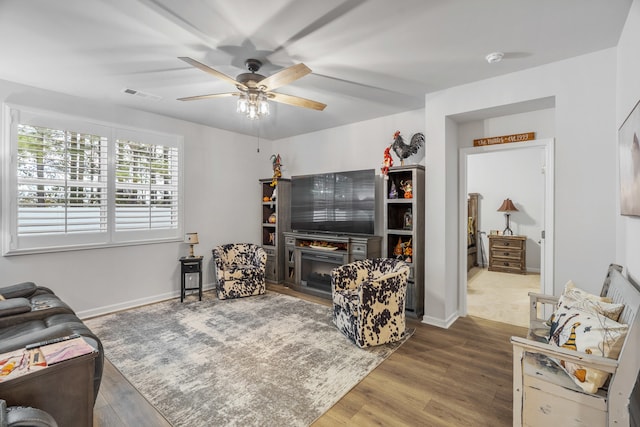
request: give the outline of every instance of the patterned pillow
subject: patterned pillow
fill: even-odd
[[[564,291],[559,300],[557,308],[564,306],[578,308],[588,312],[601,314],[615,321],[617,321],[624,308],[624,304],[612,303],[611,298],[597,296],[589,293],[579,288],[570,280],[565,286]]]
[[[553,315],[549,340],[550,344],[588,354],[592,354],[616,359],[620,352],[628,327],[596,312],[592,312],[564,305],[559,307]],[[559,363],[579,386],[587,393],[595,393],[608,380],[608,373],[595,369],[587,368],[582,365],[561,361]]]

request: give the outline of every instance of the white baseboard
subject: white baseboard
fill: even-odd
[[[423,316],[422,323],[423,323],[442,328],[447,329],[457,320],[459,316],[457,312],[450,314],[449,318],[443,320],[443,319],[433,317],[425,315]]]
[[[156,295],[116,304],[99,307],[93,309],[76,312],[76,316],[83,320],[120,311],[142,306],[167,300],[180,297],[180,290],[176,290],[171,292]],[[215,284],[203,285],[203,291],[215,289]]]

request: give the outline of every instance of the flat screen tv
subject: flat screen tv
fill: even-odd
[[[339,234],[356,234],[373,235],[375,219],[375,169],[362,170],[298,176],[292,176],[291,181],[292,192],[291,199],[291,221],[292,229],[297,231],[335,233]]]

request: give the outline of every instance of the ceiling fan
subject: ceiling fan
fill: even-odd
[[[239,75],[234,79],[200,62],[188,57],[179,57],[179,59],[201,70],[236,86],[239,92],[220,93],[177,98],[181,101],[189,101],[212,98],[235,96],[239,96],[238,111],[246,114],[251,118],[268,114],[268,104],[265,100],[272,100],[280,103],[322,111],[327,106],[323,103],[295,96],[278,93],[272,91],[303,77],[312,72],[306,65],[300,63],[284,69],[270,76],[266,77],[258,73],[262,63],[256,59],[247,59],[245,62],[248,72]]]

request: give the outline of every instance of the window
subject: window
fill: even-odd
[[[180,164],[182,153],[182,143],[180,137],[92,123],[84,120],[5,106],[5,123],[10,123],[8,136],[4,143],[7,162],[4,166],[3,186],[3,251],[4,255],[175,240],[180,240],[182,235],[180,181]]]

